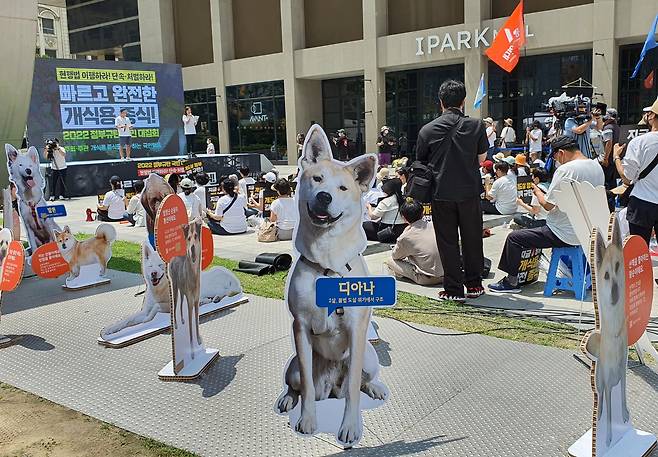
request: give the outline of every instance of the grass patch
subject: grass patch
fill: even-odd
[[[395,307],[375,309],[375,315],[420,324],[424,324],[453,330],[457,333],[482,334],[500,338],[568,349],[578,348],[581,338],[576,329],[571,326],[528,317],[511,316],[506,314],[504,310],[492,310],[451,302],[439,302],[424,296],[401,292],[398,296],[398,303]],[[244,293],[283,300],[287,272],[278,272],[272,275],[257,276],[233,271],[242,283]],[[137,243],[117,240],[113,245],[113,255],[108,266],[112,269],[141,274],[141,246]],[[232,271],[237,268],[238,262],[232,260],[215,257],[212,264],[225,267]],[[91,235],[77,234],[78,239],[87,238]]]

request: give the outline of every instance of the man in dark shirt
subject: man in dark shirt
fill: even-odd
[[[612,108],[608,108],[604,118],[603,139],[605,155],[601,163],[604,173],[606,191],[609,209],[611,212],[615,210],[615,205],[616,195],[611,192],[617,185],[617,180],[619,177],[613,158],[613,146],[619,142],[620,138],[620,128],[617,122],[618,115],[616,110]]]
[[[464,83],[448,79],[439,88],[439,98],[443,114],[423,127],[419,133],[417,143],[417,160],[430,164],[434,171],[434,192],[432,204],[433,223],[440,255],[444,270],[444,291],[439,293],[439,299],[461,301],[465,300],[464,289],[466,285],[466,298],[476,298],[484,293],[481,276],[483,269],[482,216],[480,204],[480,191],[481,181],[479,165],[485,158],[489,144],[484,123],[480,120],[466,117],[463,113],[466,92]],[[463,258],[463,272],[460,257],[460,235]]]

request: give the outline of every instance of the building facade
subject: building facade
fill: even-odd
[[[140,36],[137,0],[66,0],[66,11],[68,18],[70,49],[76,58],[95,60],[114,60],[141,61]],[[148,14],[148,10],[144,10],[144,14]]]
[[[297,161],[296,134],[307,130],[312,121],[322,124],[329,134],[344,127],[357,152],[375,152],[380,126],[389,125],[404,145],[403,154],[412,152],[419,127],[439,114],[437,87],[447,78],[463,79],[467,88],[466,113],[472,116],[513,117],[519,135],[522,121],[540,111],[549,97],[561,94],[563,85],[581,78],[593,84],[594,99],[619,109],[623,124],[639,120],[638,109],[656,99],[657,89],[629,78],[658,7],[654,0],[526,0],[527,43],[518,67],[509,75],[490,62],[484,53],[498,30],[517,4],[518,0],[217,0],[138,0],[141,59],[146,62],[169,62],[182,64],[186,100],[206,123],[200,134],[218,138],[221,152],[262,152],[273,160],[284,160],[291,164]],[[472,107],[481,74],[487,82],[487,97],[478,110]]]
[[[45,0],[38,3],[38,21],[36,47],[36,55],[41,57],[58,58],[71,58],[69,43],[68,28],[68,23],[66,11],[66,4],[64,0]]]

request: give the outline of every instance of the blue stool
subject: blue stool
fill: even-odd
[[[587,291],[591,288],[591,272],[586,258],[581,247],[566,247],[564,248],[553,248],[549,271],[548,270],[544,291],[544,296],[548,297],[552,295],[555,290],[564,290],[573,291],[576,299],[581,300],[587,295]],[[572,278],[558,277],[558,267],[561,259],[571,270]]]

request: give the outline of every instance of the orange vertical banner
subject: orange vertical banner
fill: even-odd
[[[486,50],[486,55],[499,66],[507,72],[511,72],[516,66],[520,57],[520,49],[526,43],[526,38],[523,11],[523,0],[521,0],[493,41],[492,45]]]

